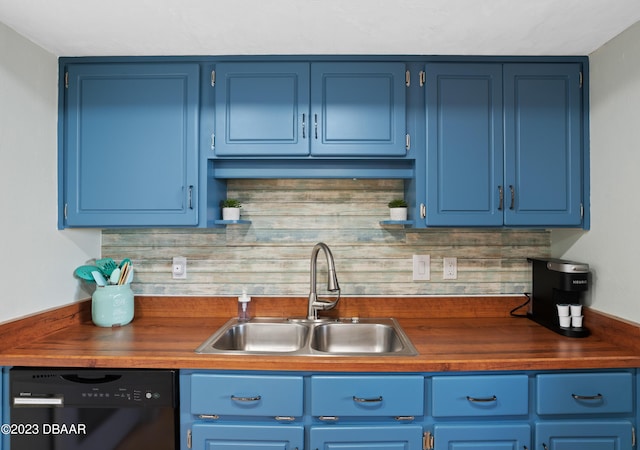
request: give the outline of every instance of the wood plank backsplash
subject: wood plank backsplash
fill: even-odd
[[[530,290],[531,273],[526,257],[547,257],[550,253],[550,232],[543,230],[460,229],[416,229],[380,225],[379,221],[388,219],[387,202],[403,196],[403,180],[229,180],[228,196],[242,201],[241,219],[251,220],[251,225],[235,225],[219,229],[120,229],[104,230],[102,236],[102,256],[116,259],[131,258],[136,269],[132,288],[137,295],[239,295],[244,286],[250,295],[307,296],[309,291],[309,259],[314,244],[321,241],[330,246],[336,262],[337,272],[343,295],[428,295],[521,294]],[[431,255],[431,280],[414,282],[412,278],[412,258],[414,254]],[[171,263],[174,256],[188,257],[187,280],[172,280]],[[458,257],[458,279],[443,280],[443,257]],[[318,290],[323,293],[326,283],[326,265],[322,252],[318,261]]]

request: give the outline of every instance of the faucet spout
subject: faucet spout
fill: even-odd
[[[340,299],[340,289],[336,273],[333,256],[328,246],[324,243],[320,242],[313,247],[310,263],[310,290],[308,302],[308,309],[307,318],[310,320],[318,320],[318,310],[326,310],[334,308]],[[338,293],[336,299],[332,301],[318,298],[316,285],[317,281],[317,259],[321,249],[325,255],[328,269],[327,291]]]

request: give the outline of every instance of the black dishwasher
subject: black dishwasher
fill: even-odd
[[[178,450],[178,411],[177,372],[170,370],[119,369],[97,369],[27,368],[10,369],[10,422],[4,425],[3,434],[10,434],[10,449],[15,450],[120,450],[150,448],[157,450]]]

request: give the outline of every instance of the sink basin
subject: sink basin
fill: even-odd
[[[377,323],[333,323],[318,326],[314,328],[311,343],[311,348],[320,352],[333,353],[394,353],[402,351],[404,347],[403,343],[393,326]]]
[[[347,319],[319,320],[267,318],[253,318],[247,322],[240,322],[236,319],[231,319],[196,349],[196,353],[245,355],[252,354],[268,354],[272,355],[285,354],[300,356],[346,356],[387,355],[406,356],[417,355],[416,350],[398,323],[392,318],[374,319]]]
[[[309,328],[303,324],[284,322],[279,319],[275,321],[264,320],[240,323],[236,321],[229,323],[199,347],[195,352],[204,353],[212,353],[208,349],[233,352],[254,353],[275,353],[294,352],[300,349],[306,344]]]

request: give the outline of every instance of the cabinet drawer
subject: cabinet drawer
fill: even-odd
[[[632,374],[624,372],[611,373],[552,374],[543,374],[537,375],[537,393],[536,397],[537,413],[542,415],[563,414],[633,413],[633,399]]]
[[[439,376],[433,377],[433,417],[525,415],[528,413],[528,377],[524,375],[493,375],[491,376]]]
[[[301,376],[265,376],[202,374],[192,374],[191,379],[191,413],[197,415],[201,414],[214,415],[266,416],[301,416],[303,411],[303,380]]]
[[[422,416],[424,409],[424,377],[417,376],[312,376],[311,381],[311,415],[316,416]]]

